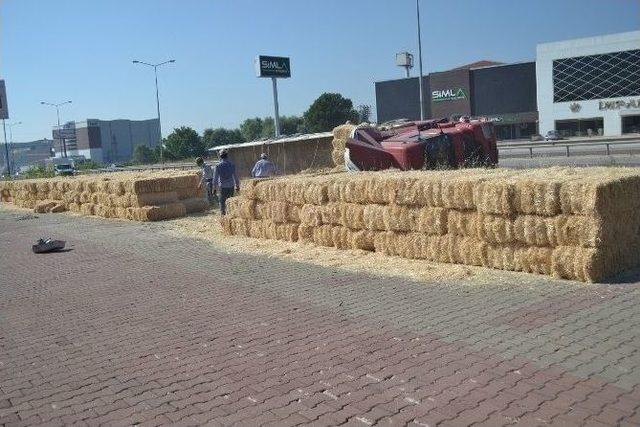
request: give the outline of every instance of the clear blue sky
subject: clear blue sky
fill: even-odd
[[[291,56],[293,77],[279,82],[280,110],[283,115],[300,114],[323,92],[338,92],[352,99],[355,105],[368,103],[375,109],[374,82],[401,77],[403,71],[394,65],[394,54],[402,49],[417,53],[414,0],[1,0],[1,28],[0,76],[6,80],[12,121],[25,122],[14,128],[14,141],[26,141],[51,136],[50,128],[55,122],[55,109],[38,104],[41,100],[59,102],[69,99],[74,103],[62,109],[63,120],[132,118],[139,119],[155,117],[153,70],[131,64],[133,58],[155,63],[172,58],[177,60],[160,71],[161,109],[165,136],[175,126],[188,125],[201,132],[206,127],[236,127],[244,118],[272,115],[271,81],[254,77],[253,59],[256,54]],[[535,60],[535,43],[636,30],[640,29],[640,0],[422,0],[423,49],[425,72],[443,70],[481,59],[511,62]]]

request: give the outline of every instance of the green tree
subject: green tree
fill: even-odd
[[[263,123],[263,119],[256,117],[257,118],[247,119],[240,125],[240,131],[245,141],[249,142],[257,140],[261,137],[262,133]]]
[[[262,125],[261,138],[266,138],[271,139],[275,137],[275,122],[273,118],[274,117],[267,117],[262,120]]]
[[[136,164],[147,164],[156,162],[157,160],[156,154],[154,150],[146,145],[142,144],[135,146],[132,157],[132,162]]]
[[[352,101],[337,93],[325,93],[315,100],[303,116],[306,129],[310,132],[319,132],[330,131],[335,127],[348,121],[358,122],[358,112],[354,110]]]
[[[206,128],[203,133],[203,141],[206,148],[210,148],[216,146],[223,145],[236,144],[240,143],[245,142],[242,134],[239,129],[234,129],[218,128],[214,129],[210,128]]]
[[[34,165],[27,170],[23,175],[26,178],[45,178],[54,177],[55,173],[52,165],[50,166],[38,165]]]
[[[281,130],[282,135],[290,135],[298,133],[305,133],[304,125],[304,121],[302,117],[296,116],[282,116],[280,120]]]
[[[202,140],[202,139],[193,128],[182,126],[184,127],[177,128],[166,138],[165,142],[166,150],[177,159],[191,158],[204,155],[206,149]],[[168,159],[168,155],[164,157]]]
[[[371,106],[367,105],[359,105],[357,108],[358,117],[360,123],[366,122],[370,122],[371,110]]]

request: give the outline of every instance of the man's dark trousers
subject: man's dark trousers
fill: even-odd
[[[222,215],[226,215],[226,200],[234,195],[234,188],[220,188],[220,201],[219,199],[221,212]]]

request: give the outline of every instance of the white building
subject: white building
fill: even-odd
[[[539,114],[539,130],[541,134],[554,129],[564,136],[611,135],[618,135],[640,131],[640,31],[541,44],[537,46],[536,72],[537,86],[537,103]]]
[[[82,156],[86,159],[90,159],[100,163],[110,163],[125,162],[130,160],[137,145],[145,145],[151,148],[158,146],[160,139],[159,132],[158,119],[140,120],[108,120],[88,119],[80,122],[70,122],[64,125],[62,135],[65,139],[65,143],[68,156]],[[55,128],[53,132],[55,145],[56,157],[62,156],[64,149],[61,138]]]

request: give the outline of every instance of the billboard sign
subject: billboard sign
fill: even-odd
[[[0,119],[8,119],[9,117],[8,107],[6,93],[5,81],[4,80],[0,80]]]
[[[257,77],[287,78],[291,77],[290,58],[286,57],[279,57],[259,55],[255,60],[256,73]]]
[[[467,94],[463,88],[446,88],[448,89],[436,90],[432,91],[432,99],[434,102],[449,101],[463,99],[467,99]]]

